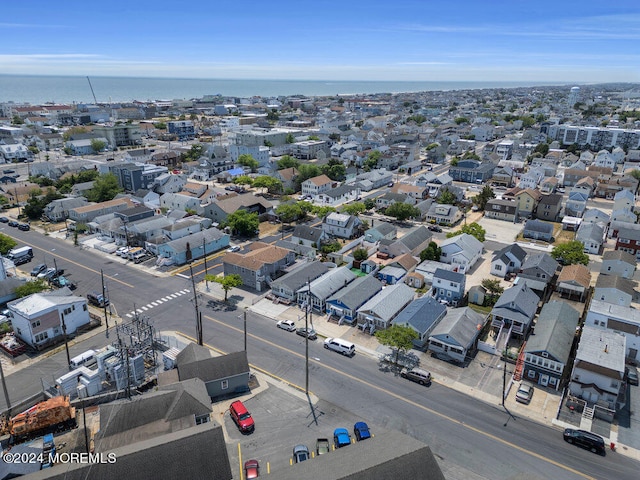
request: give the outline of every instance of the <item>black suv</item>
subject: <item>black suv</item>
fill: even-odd
[[[570,444],[574,444],[587,449],[594,453],[605,455],[605,446],[604,439],[598,435],[592,433],[584,430],[577,430],[568,428],[564,430],[564,440]]]

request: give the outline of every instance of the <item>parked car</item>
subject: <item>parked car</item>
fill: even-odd
[[[28,224],[18,224],[17,228],[22,231],[29,231],[30,229],[30,225]]]
[[[372,437],[368,426],[365,422],[356,422],[354,425],[354,434],[358,442]]]
[[[60,276],[54,277],[51,281],[51,285],[56,286],[54,287],[61,288],[66,287],[70,289],[70,290],[74,290],[77,288],[76,284],[70,281],[65,277],[61,275]]]
[[[56,274],[56,269],[52,267],[50,267],[45,270],[37,274],[37,278],[48,280],[52,279]]]
[[[301,336],[306,337],[310,340],[314,340],[317,339],[317,334],[315,330],[311,328],[309,328],[301,327],[296,330],[296,334]]]
[[[530,403],[533,393],[533,387],[530,385],[522,383],[518,389],[515,396],[517,402],[526,404]]]
[[[626,367],[626,374],[627,382],[631,385],[638,386],[639,384],[638,371],[636,367],[630,365]]]
[[[16,227],[20,224],[17,221],[13,220],[9,220],[8,225],[9,226],[14,227]]]
[[[124,257],[126,258],[128,253],[130,249],[129,247],[123,246],[125,247],[121,247],[116,250],[116,254],[119,256]]]
[[[245,462],[244,466],[245,472],[245,478],[250,479],[259,478],[259,463],[256,459],[252,459]]]
[[[430,225],[426,228],[428,228],[428,230],[435,232],[440,233],[443,231],[442,228],[436,225]]]
[[[233,246],[232,246],[226,250],[230,253],[234,252],[237,252],[241,250],[241,247],[237,245]]]
[[[291,332],[296,330],[295,322],[291,320],[279,320],[276,325],[277,327],[285,330]]]
[[[302,444],[295,446],[293,449],[293,455],[294,463],[300,463],[309,459],[309,450],[307,446]]]
[[[9,219],[8,218],[3,216],[4,217],[0,217],[0,223],[8,223],[9,221]]]
[[[34,266],[30,273],[31,277],[36,277],[41,273],[45,272],[48,268],[46,264],[39,264],[35,266]]]
[[[103,308],[109,305],[109,299],[104,297],[103,295],[96,292],[91,292],[87,294],[87,299],[89,303],[90,304],[100,308]]]
[[[402,377],[418,383],[421,385],[429,385],[431,382],[431,374],[427,371],[417,368],[407,369],[409,368],[404,368],[401,372]]]
[[[563,436],[564,440],[570,444],[574,444],[587,449],[594,453],[605,454],[605,448],[604,439],[600,436],[584,430],[578,430],[569,428],[565,428]]]
[[[347,446],[351,444],[351,439],[347,429],[343,428],[338,428],[334,430],[334,444],[336,448],[341,448]]]
[[[316,455],[322,455],[330,452],[330,444],[328,439],[326,438],[318,438],[316,442]]]
[[[250,433],[254,431],[255,426],[254,421],[251,415],[244,405],[241,401],[234,401],[230,406],[230,415],[233,420],[236,424],[239,429],[242,433]]]

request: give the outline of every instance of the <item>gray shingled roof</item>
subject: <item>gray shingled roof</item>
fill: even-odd
[[[603,261],[613,261],[617,260],[636,266],[636,260],[635,256],[625,251],[619,250],[607,250],[602,254]]]
[[[319,277],[328,271],[329,269],[325,262],[315,261],[301,266],[281,277],[271,283],[271,288],[274,289],[280,285],[286,285],[290,290],[295,291],[304,286],[308,279],[312,281]]]
[[[216,357],[213,357],[188,363],[178,363],[178,370],[180,381],[194,378],[198,378],[206,383],[212,381],[231,377],[249,372],[249,366],[246,351],[240,351]]]
[[[494,261],[500,258],[510,258],[505,255],[509,253],[521,262],[525,260],[527,253],[517,244],[511,244],[495,252],[493,258]],[[508,261],[504,263],[507,263],[511,260],[506,260]]]
[[[413,228],[403,236],[397,240],[403,244],[411,251],[412,251],[420,245],[431,238],[432,236],[431,232],[424,226],[419,226]]]
[[[430,336],[449,336],[464,348],[468,348],[472,344],[479,332],[478,325],[484,325],[485,319],[482,315],[468,307],[462,308],[450,309],[445,316],[434,328]]]
[[[528,324],[532,319],[536,312],[539,298],[531,289],[526,286],[526,283],[522,282],[505,290],[496,303],[492,311],[494,315],[520,321],[522,323]]]
[[[546,253],[536,253],[527,256],[522,268],[525,271],[531,268],[539,268],[548,274],[550,277],[554,275],[557,268],[558,268],[559,264],[553,257]]]
[[[309,288],[313,296],[320,299],[326,299],[355,279],[356,275],[352,271],[345,267],[340,267],[331,270],[322,276],[311,282]],[[306,285],[297,291],[299,292],[308,290]]]
[[[465,275],[461,273],[439,268],[434,272],[434,278],[440,278],[451,282],[462,283],[465,281]]]
[[[635,297],[635,289],[634,291],[635,282],[625,278],[619,276],[613,275],[599,275],[596,282],[595,289],[606,288],[616,289],[631,296],[632,298]]]
[[[317,242],[320,238],[324,231],[320,228],[312,227],[305,225],[297,225],[294,230],[292,237],[300,238],[306,240]]]
[[[411,325],[417,332],[426,332],[436,322],[443,317],[446,312],[446,307],[430,296],[426,295],[413,301],[403,309],[393,321],[393,325]]]
[[[553,224],[534,219],[535,220],[527,220],[525,224],[524,231],[531,231],[545,233],[553,233],[553,228],[554,230]]]
[[[354,310],[361,306],[374,295],[382,289],[383,285],[375,276],[371,275],[358,278],[329,298],[328,297],[327,302],[331,302],[335,301],[340,302],[350,309]]]
[[[407,303],[413,299],[414,295],[414,290],[403,283],[387,286],[358,309],[358,313],[365,313],[372,312],[379,318],[385,321],[391,320]]]
[[[192,248],[202,245],[203,241],[210,242],[218,240],[224,236],[225,234],[216,228],[210,228],[208,229],[185,236],[167,243],[175,252],[179,252],[186,251],[187,247],[188,242]]]
[[[370,229],[371,230],[375,230],[381,234],[386,235],[397,230],[395,226],[388,222],[379,222],[379,223]]]
[[[565,302],[558,301],[554,301],[544,305],[536,322],[535,333],[530,336],[527,342],[525,349],[525,353],[532,353],[545,351],[549,353],[558,360],[566,363],[568,360],[580,315],[575,309]]]

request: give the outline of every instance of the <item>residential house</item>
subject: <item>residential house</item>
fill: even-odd
[[[388,222],[378,221],[378,223],[374,226],[365,231],[364,240],[371,243],[375,243],[383,239],[391,241],[395,239],[397,235],[397,230],[396,226]]]
[[[440,246],[442,251],[440,259],[441,262],[451,264],[455,270],[461,273],[467,273],[477,262],[481,257],[483,249],[483,244],[471,235],[464,233],[450,238],[445,239]]]
[[[519,282],[526,283],[528,287],[539,292],[544,292],[553,279],[560,264],[547,253],[535,253],[527,256],[522,266],[521,272],[518,275]]]
[[[532,190],[536,190],[539,184],[545,177],[545,172],[544,168],[537,167],[529,168],[529,171],[521,176],[517,186],[524,190],[527,189]]]
[[[522,377],[530,382],[557,390],[561,389],[561,382],[570,357],[572,347],[580,317],[579,313],[566,302],[553,301],[544,305],[537,319],[535,327],[535,333],[530,336],[524,347],[525,357]]]
[[[412,328],[418,334],[418,338],[413,341],[414,347],[421,350],[426,349],[431,334],[436,325],[446,316],[447,308],[431,296],[425,295],[408,304],[392,321],[393,325],[407,326]]]
[[[102,217],[98,217],[88,225],[93,230],[107,237],[113,238],[118,245],[139,246],[149,247],[148,243],[153,243],[154,247],[150,249],[153,253],[157,254],[157,244],[161,244],[171,240],[167,237],[164,229],[170,227],[175,223],[174,219],[158,215],[127,224],[125,218],[113,215],[113,220],[107,219],[103,222]]]
[[[640,334],[640,310],[632,307],[628,307],[614,304],[600,300],[594,297],[591,301],[586,315],[584,325],[608,330],[624,335],[626,339],[626,362],[634,364],[640,361]]]
[[[562,208],[563,197],[559,194],[552,193],[545,195],[541,195],[540,199],[537,205],[534,213],[536,219],[551,222],[558,222]]]
[[[345,323],[352,324],[356,321],[357,310],[383,288],[383,284],[378,279],[371,275],[359,277],[326,300],[326,307],[328,314],[337,317],[339,324]]]
[[[455,306],[459,305],[464,297],[466,285],[466,276],[462,273],[441,269],[437,269],[434,273],[432,283],[432,294],[438,301]]]
[[[292,233],[291,240],[292,243],[298,244],[319,249],[324,242],[329,240],[329,237],[323,229],[306,225],[297,225]]]
[[[589,196],[584,190],[580,189],[573,188],[570,192],[565,206],[565,214],[571,216],[578,217],[582,217],[586,209],[587,199],[588,201]]]
[[[585,300],[588,292],[591,280],[591,274],[588,268],[581,264],[575,264],[563,266],[557,279],[556,286],[556,291],[566,298],[576,298],[581,302]]]
[[[305,285],[297,291],[297,303],[303,308],[310,304],[314,311],[321,313],[325,312],[327,299],[346,286],[358,277],[347,267],[338,267],[330,270],[325,274],[314,280],[309,285]]]
[[[408,196],[415,200],[414,204],[419,201],[426,199],[428,196],[428,189],[426,186],[422,186],[403,183],[396,183],[390,189],[391,193],[403,194]]]
[[[335,182],[331,180],[328,176],[323,174],[306,180],[301,184],[301,191],[302,195],[307,195],[313,197],[317,195],[325,192],[331,189]]]
[[[616,168],[616,162],[614,158],[609,151],[605,150],[600,150],[596,155],[594,162],[594,165],[601,167],[607,167],[613,170]]]
[[[285,190],[294,188],[295,182],[299,174],[298,170],[294,167],[289,167],[291,168],[287,168],[279,170],[275,173],[274,177],[278,179],[282,182],[284,191]]]
[[[151,190],[145,189],[141,189],[136,191],[134,195],[134,199],[147,207],[155,210],[159,209],[160,205],[160,198],[159,194]]]
[[[608,303],[626,307],[630,307],[632,302],[636,300],[636,293],[634,289],[635,284],[632,280],[613,275],[599,275],[596,281],[592,298],[600,300]]]
[[[377,169],[362,173],[356,176],[355,181],[362,191],[369,191],[386,186],[393,181],[393,173],[384,169]]]
[[[212,356],[208,348],[190,342],[176,357],[177,371],[179,380],[183,381],[197,378],[204,383],[209,399],[217,399],[223,396],[246,393],[249,389],[250,371],[246,350],[222,355]]]
[[[86,298],[73,295],[68,288],[64,288],[47,292],[37,293],[11,301],[6,305],[12,316],[11,324],[16,336],[26,344],[36,350],[41,350],[52,345],[62,342],[65,335],[74,335],[78,329],[89,324],[90,320]]]
[[[281,277],[271,282],[271,290],[272,294],[287,301],[296,303],[297,299],[297,291],[309,282],[313,281],[326,273],[329,269],[326,262],[313,261],[299,266]]]
[[[426,214],[426,221],[440,225],[451,226],[458,222],[462,216],[460,209],[454,205],[433,203]]]
[[[637,217],[633,210],[628,209],[624,208],[622,209],[616,209],[612,210],[611,215],[611,222],[619,223],[623,223],[634,224],[637,222]]]
[[[640,260],[640,231],[633,228],[621,227],[617,231],[617,237],[615,249],[629,253],[635,256],[636,260]]]
[[[189,211],[193,211],[201,215],[204,211],[201,205],[201,201],[196,197],[190,195],[186,195],[182,193],[165,193],[160,198],[160,207],[164,209],[174,211],[172,210]]]
[[[157,250],[158,257],[171,259],[171,262],[176,265],[184,265],[192,259],[202,258],[206,255],[223,249],[229,247],[229,235],[215,228],[210,228],[158,245]],[[243,276],[244,285],[248,285],[248,280]]]
[[[503,278],[508,274],[519,272],[525,260],[527,253],[517,244],[511,244],[495,252],[492,260],[490,274]]]
[[[255,242],[249,246],[250,250],[248,253],[243,253],[227,252],[223,258],[224,275],[238,274],[242,279],[244,286],[260,291],[265,290],[274,278],[276,278],[283,268],[293,263],[295,259],[295,253],[289,250],[271,245],[261,242]]]
[[[74,208],[88,205],[88,200],[84,197],[72,197],[70,198],[65,198],[54,200],[45,206],[43,213],[44,216],[52,222],[60,222],[66,220],[69,215],[69,210]]]
[[[357,310],[357,327],[372,334],[377,330],[382,330],[388,328],[393,318],[413,300],[414,296],[414,291],[409,287],[401,282],[395,285],[387,286],[369,300]]]
[[[452,271],[456,268],[455,266],[437,261],[425,260],[416,266],[414,273],[420,277],[414,276],[405,280],[407,284],[416,288],[422,288],[423,286],[430,287],[433,281],[433,276],[436,270],[440,268]]]
[[[396,257],[391,261],[387,263],[387,267],[397,267],[403,269],[407,273],[413,271],[417,265],[419,261],[417,258],[408,253],[401,255]]]
[[[515,200],[518,206],[518,218],[532,218],[542,195],[539,191],[527,188],[515,194]]]
[[[454,309],[449,309],[446,314],[434,327],[429,337],[428,350],[437,355],[441,355],[463,364],[474,350],[476,345],[477,340],[484,325],[485,319],[482,315],[468,307]]]
[[[186,184],[187,180],[186,176],[182,175],[178,175],[169,173],[165,173],[155,178],[151,189],[160,195],[167,193],[176,193],[182,190],[183,186]]]
[[[229,215],[241,209],[251,213],[255,213],[261,216],[273,208],[273,204],[261,196],[256,196],[251,193],[236,195],[228,195],[220,198],[204,206],[202,215],[212,220],[217,223],[224,223]]]
[[[86,197],[89,193],[94,187],[96,181],[90,181],[86,182],[82,182],[74,184],[71,188],[71,195],[75,197]]]
[[[605,239],[605,230],[603,226],[595,223],[585,223],[583,222],[577,230],[575,240],[582,242],[584,246],[584,252],[590,254],[599,255],[602,248]]]
[[[415,205],[416,200],[406,194],[398,193],[386,192],[376,198],[376,209],[385,209],[395,203],[406,203],[410,205]]]
[[[614,275],[629,279],[633,278],[636,268],[636,258],[630,253],[620,250],[608,250],[603,253],[600,274],[603,275]]]
[[[357,216],[331,212],[324,219],[322,225],[323,231],[329,236],[347,239],[353,238],[360,233],[362,222]]]
[[[559,183],[559,179],[556,177],[545,177],[540,184],[540,192],[543,194],[551,194],[555,193]]]
[[[315,203],[322,206],[337,206],[350,201],[353,201],[360,198],[361,191],[359,187],[345,184],[330,189],[323,193],[318,194],[314,199]]]
[[[582,218],[582,222],[587,223],[600,223],[605,226],[609,224],[610,220],[610,215],[607,214],[598,209],[592,208],[587,209]]]
[[[591,406],[597,402],[601,407],[604,403],[609,410],[614,411],[624,406],[624,390],[626,386],[624,381],[626,341],[622,334],[609,330],[605,330],[585,325],[583,328],[570,379],[569,390],[573,396],[583,399]]]
[[[504,291],[494,306],[490,313],[491,323],[492,328],[499,329],[503,327],[511,330],[513,334],[525,337],[527,334],[537,310],[538,305],[540,298],[524,283],[518,283]]]
[[[169,225],[162,227],[162,236],[169,241],[178,239],[202,231],[211,227],[211,220],[209,219],[197,216],[190,216],[177,220]]]
[[[535,220],[527,220],[524,227],[523,234],[524,238],[531,238],[535,240],[541,240],[547,242],[552,242],[553,240],[554,227],[553,224],[533,219]]]
[[[469,289],[468,294],[468,302],[474,304],[483,306],[487,295],[487,289],[480,285],[474,285]]]
[[[487,218],[496,219],[511,222],[515,222],[517,217],[517,203],[513,201],[505,199],[494,198],[487,201],[485,208],[484,215]]]
[[[86,223],[90,222],[98,216],[123,210],[133,207],[134,203],[128,198],[119,198],[99,203],[72,208],[68,210],[68,218],[76,222]]]
[[[412,228],[401,237],[395,240],[391,240],[381,239],[379,243],[378,252],[385,253],[392,258],[408,253],[414,256],[419,256],[422,251],[427,247],[432,238],[432,233],[426,227],[421,225]]]
[[[490,181],[491,184],[499,186],[503,186],[509,188],[513,186],[515,173],[513,169],[507,166],[499,166],[494,169],[493,175]]]
[[[482,162],[471,159],[464,160],[459,160],[457,164],[449,167],[449,175],[454,181],[458,181],[470,183],[487,183],[492,176],[497,164],[489,162]]]
[[[398,283],[405,277],[408,272],[404,268],[397,266],[382,266],[375,276],[386,285],[394,285]]]

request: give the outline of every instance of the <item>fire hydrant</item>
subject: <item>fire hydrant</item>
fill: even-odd
[[[615,451],[615,444],[616,443],[612,442],[610,444],[610,449],[613,451]]]

